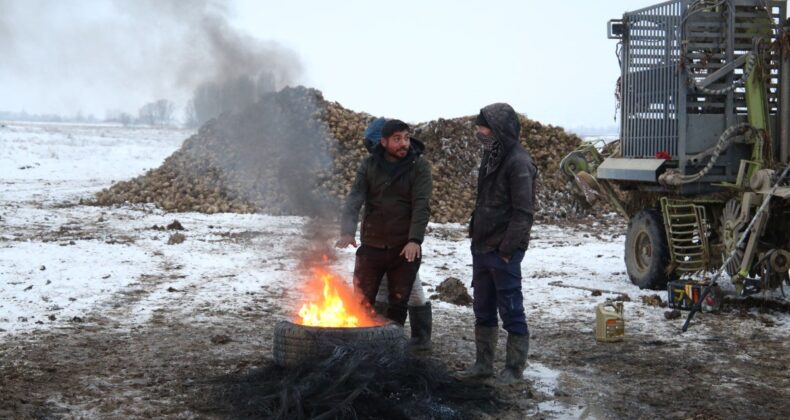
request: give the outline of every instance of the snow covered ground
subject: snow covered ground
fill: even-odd
[[[132,286],[147,274],[155,273],[172,260],[173,289],[182,289],[201,282],[200,300],[233,308],[235,296],[271,282],[296,280],[288,277],[300,261],[284,258],[304,222],[301,218],[258,215],[178,213],[173,215],[147,205],[110,208],[75,205],[80,200],[118,180],[128,179],[158,165],[192,133],[182,130],[8,123],[0,132],[0,180],[3,189],[0,204],[0,329],[6,332],[30,331],[58,324],[111,301],[116,293]],[[534,309],[530,314],[547,313],[552,316],[592,316],[594,304],[601,299],[585,298],[589,291],[548,286],[550,282],[612,290],[630,295],[634,300],[627,309],[637,308],[639,295],[647,294],[628,284],[623,271],[621,230],[595,237],[572,229],[537,225],[532,246],[523,264],[525,296]],[[431,225],[431,230],[441,234],[429,236],[424,247],[423,281],[434,287],[448,277],[457,277],[470,287],[470,259],[463,225]],[[158,306],[169,304],[167,291],[147,297],[128,323],[139,323]],[[163,227],[177,218],[185,227],[186,242],[168,246],[169,232],[150,229],[155,225]],[[342,250],[335,268],[348,279],[353,268],[353,249]],[[257,238],[251,245],[237,246],[225,239],[243,233]],[[210,284],[232,284],[228,293],[220,293]],[[635,317],[629,328],[638,328],[646,320]],[[580,304],[579,313],[568,313],[569,305]],[[442,303],[449,310],[455,306]]]
[[[181,289],[200,284],[199,301],[233,308],[235,296],[269,283],[295,280],[289,276],[300,262],[282,257],[295,242],[287,238],[299,235],[302,218],[229,214],[207,215],[194,213],[170,214],[150,206],[107,208],[76,205],[80,198],[90,199],[91,194],[119,180],[127,179],[157,166],[192,133],[182,130],[8,123],[0,132],[0,176],[3,194],[0,203],[0,330],[9,333],[48,328],[110,303],[118,292],[133,286],[148,274],[155,273],[172,261],[172,288]],[[560,280],[568,284],[621,290],[637,296],[639,292],[623,282],[623,267],[617,235],[599,239],[552,226],[537,226],[532,249],[524,263],[526,295],[533,297],[527,300],[541,302],[539,311],[552,310],[558,302],[571,302],[585,291],[545,286],[548,281]],[[462,239],[463,225],[431,225],[432,230],[446,233],[428,238],[425,245],[425,262],[422,269],[423,281],[434,287],[450,275],[470,284],[468,242]],[[170,304],[167,291],[148,296],[127,322],[140,323],[159,306]],[[178,245],[168,245],[169,232],[151,229],[155,225],[163,227],[177,218],[186,228],[187,241]],[[353,249],[342,250],[335,268],[348,279],[353,266]],[[245,233],[260,239],[238,247],[226,238]],[[217,290],[217,283],[232,284],[225,294]],[[575,256],[568,259],[568,247]]]
[[[268,322],[289,316],[298,297],[292,286],[299,281],[297,251],[311,242],[303,233],[304,218],[230,214],[168,213],[151,206],[92,207],[77,203],[116,181],[130,178],[158,165],[192,133],[182,130],[66,125],[3,123],[0,127],[0,341],[10,342],[70,329],[77,323],[108,323],[117,331],[130,331],[154,321],[160,313],[189,319],[193,323],[216,324],[218,319],[242,319],[241,312],[253,310],[272,314]],[[593,339],[594,307],[608,298],[625,294],[626,336],[635,345],[654,342],[683,351],[700,351],[712,337],[719,337],[723,325],[745,340],[757,331],[766,340],[783,342],[790,331],[790,317],[783,313],[758,313],[756,308],[741,314],[699,315],[688,334],[680,334],[682,319],[666,321],[665,309],[644,304],[641,298],[658,292],[639,290],[628,281],[622,256],[624,227],[612,218],[596,226],[536,226],[523,266],[525,304],[534,337],[530,365],[525,374],[533,381],[537,401],[524,415],[556,417],[608,416],[609,411],[589,411],[593,404],[582,390],[568,398],[570,388],[587,389],[575,383],[590,367],[567,368],[550,360],[550,354],[572,351],[557,342],[572,340],[574,352],[579,346],[608,351]],[[450,276],[471,287],[471,261],[464,226],[430,224],[430,234],[425,243],[421,276],[429,292]],[[435,301],[437,337],[450,334],[445,325],[472,325],[471,308]],[[354,260],[353,249],[340,250],[332,268],[349,280]],[[183,244],[167,244],[174,231],[162,228],[177,219],[185,227]]]

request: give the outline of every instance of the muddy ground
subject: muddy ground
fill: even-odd
[[[143,277],[115,294],[110,303],[53,326],[2,336],[0,343],[0,418],[62,418],[85,417],[122,418],[208,418],[235,417],[206,411],[204,403],[214,395],[212,380],[228,375],[240,375],[270,363],[273,321],[288,318],[295,297],[281,287],[265,286],[247,296],[246,304],[227,310],[192,301],[193,294],[169,286],[177,275],[177,261],[163,261],[161,272]],[[662,335],[641,329],[629,330],[623,343],[602,344],[593,340],[588,318],[557,318],[549,306],[559,303],[534,301],[526,297],[531,333],[530,364],[559,373],[551,390],[528,382],[521,386],[500,389],[500,397],[507,403],[500,411],[475,413],[477,418],[546,418],[567,417],[590,418],[790,418],[790,342],[785,335],[771,333],[777,319],[783,320],[783,314],[761,313],[742,307],[728,307],[721,315],[701,314],[692,329],[705,325],[706,334],[685,339],[678,332]],[[474,354],[471,308],[436,305],[434,312],[434,347],[431,356],[454,372],[468,366]],[[149,295],[166,287],[172,304],[157,307],[151,317],[133,326],[128,321],[139,304]],[[69,241],[75,232],[42,229],[36,234],[41,241]],[[238,234],[226,240],[243,243],[259,236]],[[502,332],[497,366],[501,366],[505,336]],[[600,227],[587,226],[590,236],[599,234]],[[744,321],[756,324],[758,328],[740,328]],[[450,229],[449,240],[464,241]],[[113,228],[88,226],[82,232]],[[661,311],[645,305],[644,311]],[[139,239],[127,232],[128,241]]]

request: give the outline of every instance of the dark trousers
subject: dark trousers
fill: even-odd
[[[356,290],[363,295],[367,304],[373,305],[384,274],[387,275],[389,305],[386,317],[402,325],[404,324],[407,316],[407,304],[415,278],[419,268],[421,260],[419,258],[410,263],[400,254],[402,247],[383,249],[370,247],[363,244],[357,249],[354,273],[354,285]]]
[[[484,254],[473,254],[473,276],[472,283],[474,299],[473,307],[476,319],[475,325],[489,327],[494,327],[498,326],[497,309],[505,330],[516,335],[528,335],[528,329],[523,304],[521,266],[525,251],[516,250],[507,264],[495,251]]]

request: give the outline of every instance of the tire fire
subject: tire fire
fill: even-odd
[[[368,327],[382,325],[383,323],[377,320],[372,312],[361,303],[362,299],[356,296],[350,288],[335,274],[323,268],[314,268],[312,277],[306,287],[307,302],[302,305],[294,322],[306,326],[352,328]]]

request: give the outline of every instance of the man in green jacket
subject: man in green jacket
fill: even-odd
[[[421,245],[430,214],[430,202],[432,190],[431,167],[423,155],[424,145],[416,139],[411,139],[408,125],[401,121],[393,119],[386,122],[382,128],[382,140],[361,163],[353,185],[344,205],[341,226],[341,238],[336,242],[337,247],[357,246],[355,236],[360,208],[365,205],[361,231],[361,246],[357,249],[354,276],[354,288],[362,294],[368,304],[373,305],[383,276],[387,274],[388,282],[389,307],[385,316],[403,326],[407,315],[407,303],[421,260]]]

